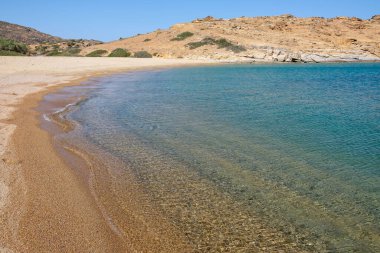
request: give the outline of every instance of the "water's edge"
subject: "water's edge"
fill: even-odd
[[[265,180],[261,172],[253,175],[226,159],[215,158],[192,148],[190,143],[174,143],[180,152],[188,152],[194,157],[198,157],[198,163],[210,160],[210,165],[219,164],[227,170],[221,172],[212,170],[198,170],[191,160],[178,161],[167,155],[174,152],[164,146],[158,150],[144,142],[142,137],[131,132],[126,141],[132,143],[137,152],[128,153],[132,157],[139,156],[128,161],[122,160],[88,139],[83,131],[81,124],[86,123],[73,120],[70,116],[85,101],[90,100],[94,90],[101,89],[107,79],[99,78],[79,87],[66,88],[55,94],[49,94],[38,110],[42,113],[42,127],[54,136],[56,150],[89,186],[105,219],[116,234],[125,239],[133,249],[142,250],[141,242],[152,241],[151,247],[162,251],[176,247],[181,250],[188,248],[193,252],[218,249],[255,251],[260,250],[269,251],[284,250],[288,252],[315,251],[347,251],[344,245],[352,243],[332,238],[328,241],[320,235],[326,232],[334,234],[337,227],[354,238],[360,235],[342,222],[348,217],[335,217],[333,213],[326,212],[324,205],[314,202],[310,196],[295,195],[287,186]],[[294,161],[283,160],[284,165],[298,166],[306,169],[299,176],[307,178],[311,170],[314,178],[322,178],[327,176],[302,163],[294,164]],[[320,220],[325,222],[325,232],[309,230],[314,221]],[[50,102],[58,99],[69,101],[62,109],[51,111],[55,107]],[[343,182],[336,181],[335,185],[349,192]],[[217,142],[216,137],[206,131],[211,143]],[[242,135],[238,145],[250,145]],[[234,154],[241,160],[251,161],[243,154]],[[300,189],[305,186],[301,182],[290,182]],[[124,224],[135,224],[136,231],[131,231],[130,227]],[[281,156],[273,149],[269,155]],[[266,209],[270,202],[276,210]],[[277,218],[282,212],[284,216],[283,222]],[[79,165],[78,156],[87,166]],[[283,175],[293,178],[290,170]],[[258,147],[253,147],[259,152],[264,152]],[[40,109],[44,107],[49,108],[46,112]],[[158,230],[161,238],[156,239]],[[49,113],[55,116],[46,117]],[[58,122],[61,130],[56,127]],[[224,136],[227,141],[230,136]],[[368,246],[362,244],[363,249]]]

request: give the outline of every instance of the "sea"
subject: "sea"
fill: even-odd
[[[253,252],[272,248],[272,252],[287,252],[293,247],[306,252],[380,252],[380,63],[331,63],[327,64],[270,64],[199,66],[137,71],[93,78],[86,83],[91,86],[86,92],[86,99],[76,104],[67,117],[78,125],[77,134],[102,151],[122,161],[144,191],[149,201],[194,247],[194,252]]]

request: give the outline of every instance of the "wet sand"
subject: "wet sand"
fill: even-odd
[[[147,68],[199,64],[203,62],[179,60],[139,59],[108,59],[21,57],[0,57],[0,158],[0,252],[23,252],[124,252],[132,249],[130,243],[109,224],[89,187],[64,161],[53,148],[53,142],[51,136],[39,127],[39,114],[35,109],[44,95],[55,91],[62,86],[77,85],[88,77],[142,68]],[[156,233],[149,233],[152,237]]]

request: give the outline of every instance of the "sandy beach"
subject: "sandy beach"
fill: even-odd
[[[126,71],[148,68],[179,66],[211,63],[204,61],[194,61],[178,59],[140,59],[100,58],[22,57],[0,57],[0,210],[0,252],[60,252],[64,251],[77,252],[93,251],[106,252],[124,252],[128,247],[128,243],[115,234],[107,223],[88,190],[55,152],[49,135],[39,128],[38,114],[34,109],[44,95],[66,85],[72,85],[79,84],[88,77]]]

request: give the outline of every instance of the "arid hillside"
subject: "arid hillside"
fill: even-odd
[[[82,50],[81,55],[85,55],[96,50],[105,50],[104,56],[118,48],[126,49],[132,53],[140,51],[147,51],[155,57],[172,58],[184,58],[197,59],[208,58],[228,61],[303,62],[350,61],[365,61],[380,60],[380,15],[375,16],[368,20],[363,20],[356,18],[343,17],[329,18],[314,17],[308,18],[298,18],[291,15],[284,15],[272,17],[243,17],[231,19],[217,19],[210,17],[196,20],[190,23],[177,24],[166,30],[158,30],[151,33],[137,36],[99,45],[91,46]]]
[[[101,41],[80,39],[65,39],[47,34],[32,28],[6,22],[0,20],[0,55],[37,55],[60,56],[78,56],[79,52],[84,48],[102,43]]]
[[[64,40],[58,37],[43,33],[32,28],[6,22],[2,21],[0,21],[0,38],[3,38],[8,39],[27,44],[50,43],[55,43]]]

